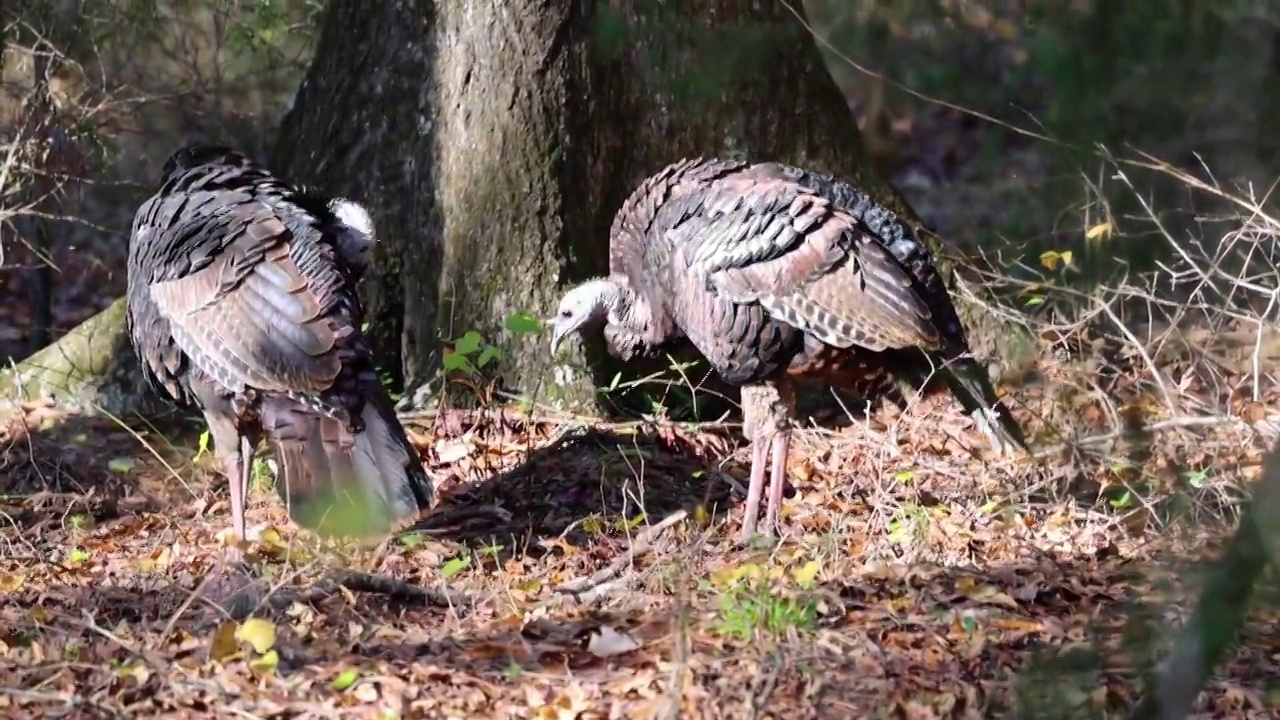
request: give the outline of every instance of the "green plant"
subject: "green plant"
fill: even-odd
[[[714,628],[717,633],[747,642],[759,631],[775,635],[791,631],[805,633],[816,627],[818,605],[812,594],[820,567],[816,561],[810,561],[790,570],[780,566],[766,567],[756,563],[746,563],[715,574],[712,580],[701,583],[702,591],[718,591],[717,612]]]
[[[446,372],[460,371],[469,376],[479,375],[480,371],[501,359],[501,353],[498,347],[487,342],[477,330],[470,330],[452,342],[452,347],[446,347],[442,357],[443,367]],[[513,313],[507,317],[504,323],[505,329],[515,337],[539,333],[542,329],[540,321],[525,313]]]

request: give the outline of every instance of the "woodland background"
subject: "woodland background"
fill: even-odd
[[[0,686],[0,707],[69,705],[87,714],[229,707],[256,714],[347,706],[379,717],[439,712],[462,716],[496,706],[514,717],[715,716],[1072,717],[1143,716],[1139,696],[1209,715],[1267,716],[1278,708],[1273,590],[1252,585],[1269,558],[1262,540],[1280,471],[1262,462],[1276,435],[1276,216],[1270,196],[1280,156],[1269,122],[1280,102],[1280,12],[1264,3],[1199,0],[1165,4],[1037,2],[1009,12],[970,2],[877,3],[810,0],[793,16],[785,3],[767,3],[798,37],[813,36],[849,111],[848,151],[897,192],[956,260],[976,344],[1041,448],[1035,460],[980,459],[946,403],[880,411],[810,431],[788,522],[797,530],[778,550],[731,551],[714,528],[733,498],[703,482],[682,447],[737,468],[726,400],[673,372],[619,376],[598,369],[577,397],[622,389],[629,418],[593,419],[530,389],[549,369],[543,338],[527,322],[550,311],[479,297],[454,303],[448,287],[485,277],[484,262],[444,250],[428,316],[435,340],[384,317],[378,341],[413,435],[459,509],[432,529],[374,551],[343,548],[345,565],[432,586],[430,597],[302,596],[335,550],[276,534],[259,551],[290,601],[255,609],[272,637],[249,649],[227,634],[263,632],[191,601],[225,510],[215,468],[183,417],[122,395],[40,398],[22,367],[122,295],[129,223],[169,152],[188,140],[220,139],[282,166],[324,166],[314,126],[327,118],[291,111],[307,73],[355,50],[323,41],[361,10],[312,0],[84,0],[6,3],[0,15],[0,358],[13,367],[0,380],[14,418],[2,437],[0,591]],[[749,34],[693,37],[723,62],[682,68],[692,92],[713,94],[764,50]],[[85,334],[82,375],[116,372],[108,328]],[[394,213],[377,211],[405,188],[339,188],[373,202],[380,230]],[[591,42],[609,42],[619,18],[601,9]],[[1192,705],[1212,661],[1231,639],[1240,641]],[[385,77],[349,62],[351,92]],[[386,110],[351,102],[353,118]],[[550,277],[546,296],[573,278]],[[268,499],[258,517],[280,515]],[[783,92],[753,102],[787,103]]]

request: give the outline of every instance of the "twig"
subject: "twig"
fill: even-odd
[[[687,516],[686,510],[679,510],[669,515],[657,524],[651,526],[637,536],[626,554],[618,558],[614,562],[587,578],[563,583],[556,588],[557,592],[578,596],[611,580],[633,563],[636,558],[650,551],[656,541],[665,530],[684,520]]]
[[[340,587],[353,591],[381,595],[400,602],[458,610],[459,606],[471,606],[475,604],[468,594],[426,588],[384,575],[344,570],[336,570],[329,573],[312,587],[301,591],[286,590],[277,592],[263,602],[275,609],[297,602],[315,605],[337,593]],[[239,592],[227,604],[227,611],[235,620],[243,619],[252,608],[245,609],[243,602],[238,601]]]
[[[753,683],[753,687],[749,691],[751,713],[750,720],[756,720],[769,705],[769,699],[775,690],[785,662],[785,656],[780,649],[772,660],[770,670],[764,678],[758,678],[759,682]]]
[[[479,519],[494,519],[505,524],[512,519],[512,513],[496,505],[469,506],[465,505],[452,505],[443,507],[405,529],[397,532],[397,536],[412,534],[435,536],[447,535],[459,530],[464,522]]]
[[[1245,424],[1243,420],[1230,416],[1195,416],[1169,419],[1145,425],[1141,428],[1144,433],[1154,433],[1167,430],[1212,427],[1228,425]],[[1110,443],[1132,433],[1132,429],[1123,429],[1103,434],[1083,437],[1071,442],[1035,449],[1034,456],[1041,457],[1053,454],[1069,447],[1086,447]]]
[[[620,431],[653,428],[666,424],[684,429],[738,429],[742,423],[719,420],[694,422],[680,422],[649,419],[610,421],[597,417],[567,413],[551,409],[543,410],[541,415],[531,419],[526,413],[508,412],[507,419],[517,419],[529,425],[577,425],[594,430],[605,431]],[[495,408],[467,409],[439,408],[398,413],[397,417],[403,421],[423,423],[447,416],[459,417],[474,423],[497,419],[507,412],[503,405]]]

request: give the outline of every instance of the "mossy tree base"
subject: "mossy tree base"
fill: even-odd
[[[129,345],[125,317],[125,300],[120,299],[78,326],[56,342],[14,366],[0,372],[0,409],[7,409],[26,402],[49,402],[57,406],[90,414],[106,414],[120,417],[135,413],[150,417],[168,408],[146,385]]]

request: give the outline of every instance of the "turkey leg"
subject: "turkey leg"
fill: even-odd
[[[230,495],[230,501],[233,532],[242,540],[247,539],[247,532],[245,514],[247,492],[252,465],[253,449],[250,445],[248,438],[242,437],[239,441],[238,451],[228,457],[226,464]]]
[[[752,455],[751,470],[747,495],[744,505],[744,517],[739,536],[739,542],[746,542],[750,540],[756,529],[759,511],[759,505],[763,494],[767,455],[770,446],[761,438],[751,438]]]
[[[774,534],[777,530],[777,521],[786,484],[785,480],[790,434],[789,430],[784,429],[776,432],[772,442],[772,464],[765,524],[765,533]]]

